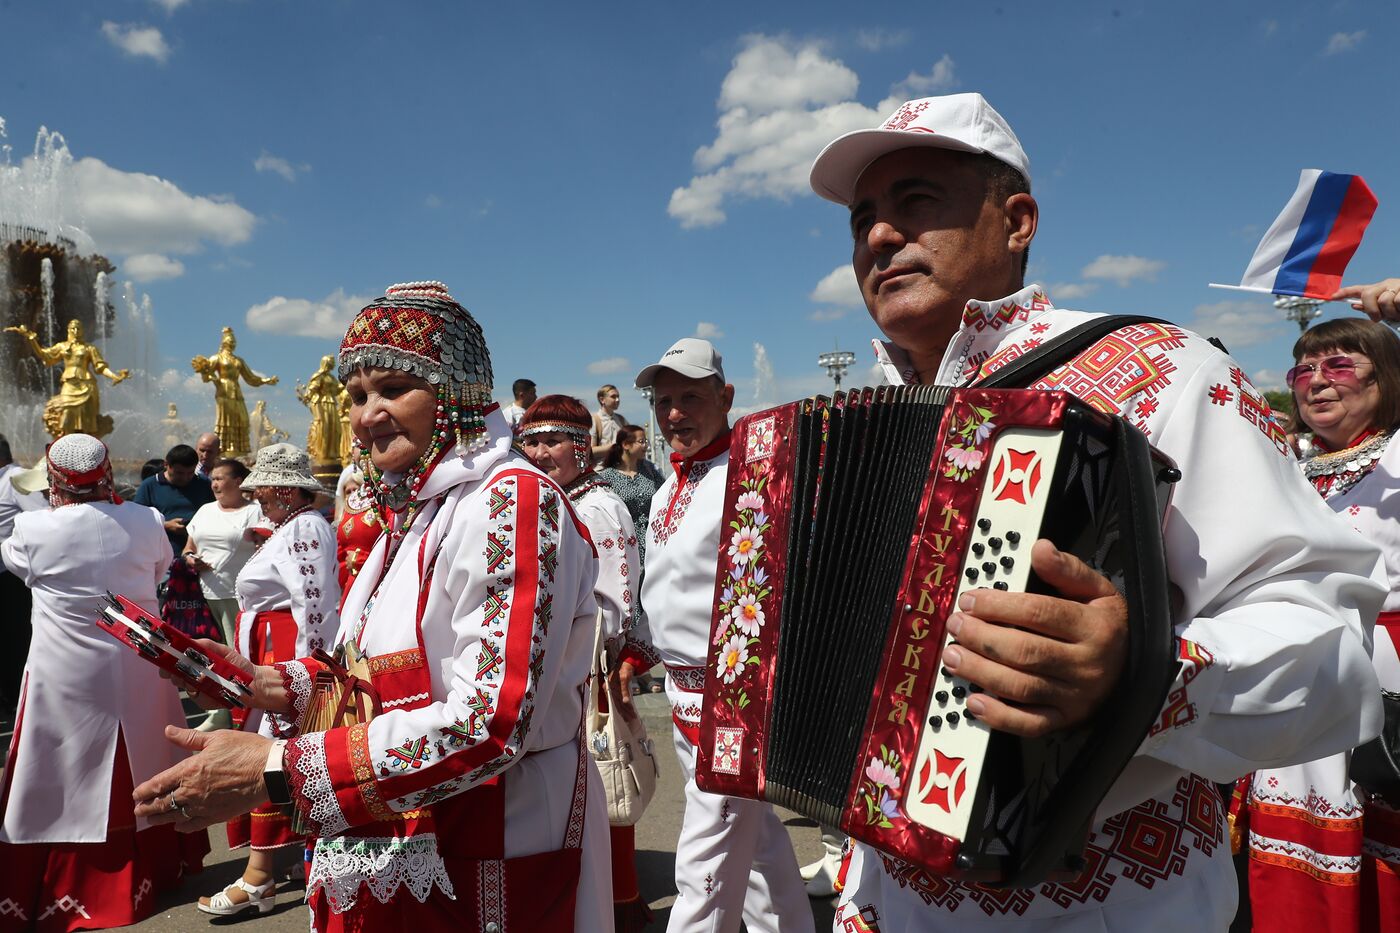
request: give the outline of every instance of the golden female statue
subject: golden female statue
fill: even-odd
[[[267,446],[290,439],[288,432],[276,426],[270,419],[266,412],[266,401],[260,399],[255,404],[250,416],[251,422],[251,428],[255,442],[255,447],[259,450]]]
[[[348,391],[343,385],[339,387],[338,408],[341,432],[340,445],[340,462],[344,465],[350,464],[352,456],[352,448],[353,436],[350,424],[350,411],[351,403]]]
[[[334,356],[327,355],[322,358],[320,366],[304,386],[299,381],[296,386],[296,396],[311,412],[311,423],[308,431],[307,452],[312,464],[341,464],[341,426],[339,397],[343,388],[332,370],[335,362]]]
[[[240,378],[253,387],[276,384],[279,377],[259,375],[234,353],[236,341],[231,327],[223,327],[219,352],[212,357],[196,356],[191,361],[192,367],[204,381],[215,383],[216,419],[215,431],[222,439],[224,455],[231,458],[247,458],[251,452],[249,433],[249,414],[240,386]]]
[[[129,370],[113,371],[105,361],[97,347],[82,341],[82,324],[76,320],[69,320],[66,339],[46,348],[41,345],[36,334],[23,325],[5,327],[5,331],[18,334],[26,340],[37,357],[45,366],[62,365],[61,385],[58,394],[50,398],[44,407],[43,422],[54,440],[71,433],[85,433],[101,437],[111,432],[113,425],[111,417],[100,413],[97,375],[107,376],[114,385],[129,377]]]

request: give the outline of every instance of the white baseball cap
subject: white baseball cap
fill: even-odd
[[[722,356],[708,340],[688,337],[678,340],[665,352],[657,363],[647,366],[638,373],[635,382],[636,388],[644,388],[652,385],[658,372],[663,369],[669,369],[689,378],[701,378],[717,376],[723,381]]]
[[[881,156],[905,148],[926,147],[987,154],[1012,167],[1030,182],[1029,161],[1016,136],[1004,119],[978,92],[908,100],[877,128],[852,131],[839,137],[827,145],[814,161],[810,174],[810,185],[820,197],[848,206],[853,202],[856,183],[866,168]]]

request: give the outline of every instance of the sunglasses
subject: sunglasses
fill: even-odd
[[[1285,373],[1285,382],[1291,388],[1301,381],[1305,385],[1310,382],[1314,373],[1320,372],[1325,379],[1334,382],[1357,382],[1357,366],[1370,364],[1366,362],[1359,363],[1348,356],[1339,355],[1324,359],[1317,363],[1304,363],[1296,365]]]

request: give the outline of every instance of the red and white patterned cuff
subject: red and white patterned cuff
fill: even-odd
[[[326,733],[312,733],[289,741],[285,751],[285,773],[290,787],[294,807],[308,818],[313,836],[326,837],[339,835],[349,829],[349,823],[340,808],[330,776],[325,747]]]
[[[280,662],[273,665],[281,675],[283,687],[291,702],[297,721],[303,715],[312,691],[313,679],[305,664],[301,661]]]

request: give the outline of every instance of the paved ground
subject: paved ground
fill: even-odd
[[[648,729],[661,752],[662,774],[658,791],[637,830],[637,860],[641,889],[655,913],[655,922],[650,929],[663,930],[675,892],[673,881],[674,848],[680,825],[682,797],[679,769],[671,750],[670,713],[662,694],[647,694],[637,699]],[[307,928],[307,913],[301,906],[303,892],[299,870],[293,874],[297,880],[283,885],[275,909],[268,915],[232,921],[208,918],[193,907],[197,897],[219,890],[242,874],[243,857],[228,851],[221,830],[210,831],[213,850],[203,873],[186,879],[181,887],[164,895],[159,912],[142,923],[125,929],[166,933],[185,933],[213,926],[235,925],[255,931],[297,931],[303,933]],[[801,864],[816,860],[820,849],[818,830],[811,821],[781,810]],[[818,931],[830,929],[834,901],[811,901]]]

